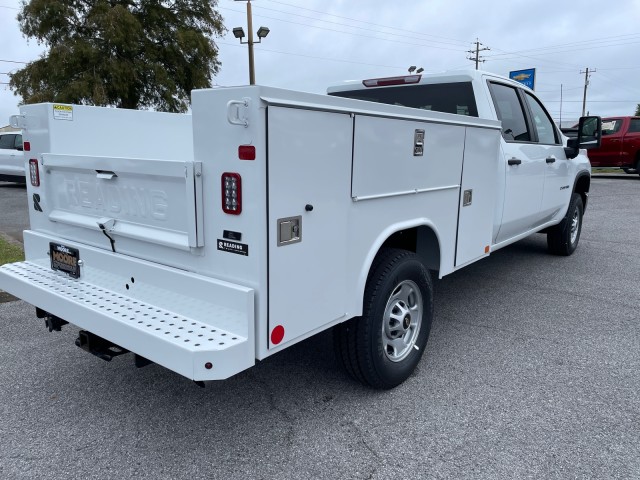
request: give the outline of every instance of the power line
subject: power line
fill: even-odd
[[[350,17],[332,14],[327,12],[311,9],[288,3],[275,0],[266,0],[272,3],[283,5],[290,7],[308,11],[332,17],[358,22],[364,24],[396,30],[400,30],[404,32],[430,37],[454,41],[460,43],[462,46],[468,43],[465,41],[448,37],[426,34],[422,32],[411,31],[405,29],[361,20]]]
[[[13,60],[0,59],[0,62],[14,63],[27,64],[28,62],[17,61]]]
[[[611,42],[611,39],[622,39],[622,37],[638,37],[640,34],[636,33],[632,34],[628,34],[609,37],[602,37],[597,39],[587,40],[555,45],[551,45],[544,47],[539,47],[531,49],[528,49],[511,52],[506,52],[493,55],[489,55],[486,57],[497,57],[509,55],[516,55],[526,53],[534,53],[569,46],[576,46],[583,45],[590,43]],[[585,48],[593,48],[590,46],[585,46]],[[626,40],[630,40],[632,38],[626,38]],[[574,51],[573,49],[568,51]]]
[[[389,32],[381,32],[380,30],[356,26],[343,23],[320,19],[318,18],[284,11],[260,6],[255,6],[254,8],[276,12],[303,18],[332,24],[350,28],[379,33],[401,37],[415,39],[415,35],[411,35],[401,34]],[[430,42],[439,43],[447,45],[460,46],[455,43],[432,40],[426,40]],[[392,27],[384,27],[387,28],[394,28]]]
[[[462,50],[421,43],[411,43],[398,40],[389,39],[367,35],[343,31],[320,26],[286,20],[280,18],[263,15],[254,14],[254,17],[260,17],[287,23],[293,24],[340,33],[350,35],[384,41],[414,46],[427,47],[452,51],[461,52]],[[240,11],[225,7],[218,7],[222,9],[239,13],[245,13]]]
[[[338,62],[345,63],[379,67],[396,69],[400,68],[404,69],[406,66],[393,66],[387,65],[373,64],[362,62],[350,60],[345,60],[334,58],[321,57],[317,56],[287,52],[263,48],[261,48],[258,50],[274,53],[317,59],[321,60]],[[221,44],[237,47],[241,47],[240,45],[224,42],[215,42]]]
[[[640,101],[640,97],[634,100],[589,100],[589,103],[621,103],[636,102]],[[563,100],[563,102],[570,103],[582,103],[582,100]],[[561,101],[559,100],[546,100],[545,103],[558,103]]]

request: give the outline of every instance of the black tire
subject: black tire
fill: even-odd
[[[571,199],[566,215],[560,223],[550,228],[547,233],[547,243],[549,252],[556,255],[569,256],[574,252],[577,247],[580,237],[584,209],[582,198],[579,193],[573,193]]]
[[[397,249],[386,248],[381,250],[372,265],[365,289],[362,315],[334,327],[334,348],[339,362],[352,377],[365,385],[379,389],[390,389],[400,384],[411,375],[421,358],[428,340],[433,316],[433,289],[430,273],[413,252]]]

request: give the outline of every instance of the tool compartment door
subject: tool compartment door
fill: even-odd
[[[496,207],[496,188],[499,171],[499,151],[500,132],[495,129],[475,128],[467,127],[465,135],[465,144],[459,204],[459,209],[455,267],[459,268],[489,254],[492,238],[494,212]]]
[[[347,255],[346,235],[350,201],[353,121],[349,114],[270,106],[268,110],[268,212],[269,344],[270,348],[313,333],[323,326],[344,316],[347,296],[345,278]]]

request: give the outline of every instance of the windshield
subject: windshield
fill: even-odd
[[[457,82],[453,83],[407,85],[390,87],[370,88],[331,93],[331,95],[362,100],[421,109],[477,117],[478,115],[471,82]]]

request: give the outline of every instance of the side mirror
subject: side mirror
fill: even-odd
[[[602,121],[600,116],[586,116],[580,118],[576,137],[568,139],[566,151],[569,158],[574,158],[578,153],[579,149],[588,149],[599,148],[601,144],[602,132]]]

